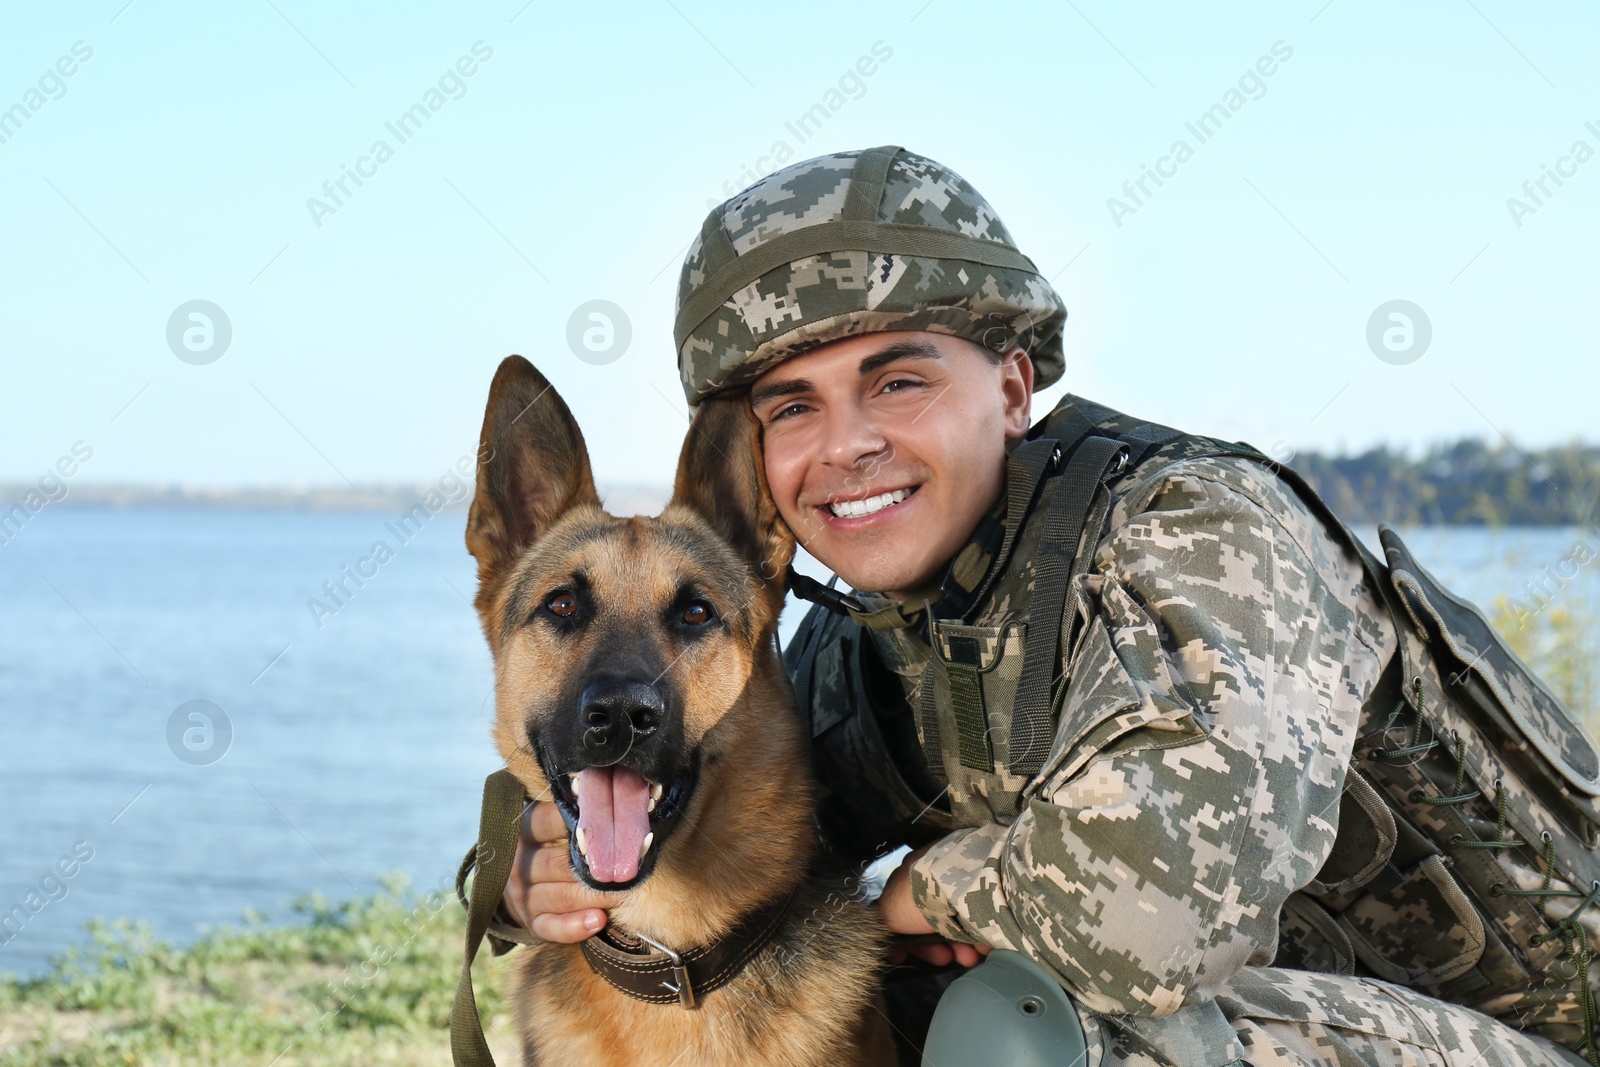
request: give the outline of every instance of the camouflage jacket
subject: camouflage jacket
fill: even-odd
[[[1047,965],[1081,1005],[1094,1012],[1160,1017],[1209,1002],[1241,968],[1273,961],[1283,901],[1317,874],[1335,841],[1342,788],[1361,709],[1397,648],[1393,623],[1365,583],[1362,567],[1269,466],[1246,459],[1201,455],[1203,438],[1177,440],[1114,480],[1098,502],[1078,552],[1085,571],[1070,591],[1064,619],[1028,617],[1042,516],[1061,479],[1046,480],[1041,501],[1017,525],[1011,564],[975,586],[983,595],[958,619],[932,618],[868,597],[862,625],[815,610],[790,648],[791,667],[810,714],[825,836],[863,858],[887,843],[934,843],[911,871],[913,899],[932,925],[951,938],[1016,949]],[[1060,669],[1054,742],[1039,774],[1025,779],[1007,771],[1007,733],[1027,626],[1059,626]],[[986,718],[988,758],[977,761],[951,716],[963,690]]]

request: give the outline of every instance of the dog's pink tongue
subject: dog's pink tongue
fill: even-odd
[[[581,771],[578,826],[584,837],[586,862],[594,879],[604,882],[627,882],[638,874],[642,842],[649,831],[648,818],[649,783],[637,772],[625,767],[590,767]]]

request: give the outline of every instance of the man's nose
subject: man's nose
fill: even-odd
[[[823,453],[830,464],[851,470],[875,459],[884,459],[891,447],[888,440],[867,412],[859,406],[844,408],[830,408],[825,429],[826,437]]]

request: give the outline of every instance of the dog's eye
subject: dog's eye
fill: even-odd
[[[715,616],[714,612],[710,605],[704,601],[697,600],[691,602],[685,609],[682,616],[684,622],[690,625],[697,626],[709,623]]]
[[[569,617],[576,613],[578,606],[577,600],[571,593],[562,591],[555,594],[547,601],[545,607],[553,615],[564,618]]]

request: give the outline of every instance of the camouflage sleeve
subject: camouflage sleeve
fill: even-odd
[[[1334,842],[1341,789],[1359,709],[1394,649],[1393,627],[1363,584],[1360,566],[1271,472],[1242,460],[1183,461],[1121,497],[1077,596],[1084,623],[1069,657],[1071,672],[1051,753],[1015,822],[959,831],[937,842],[911,869],[912,897],[932,924],[948,937],[1017,949],[1053,968],[1071,994],[1092,1011],[1162,1016],[1205,999],[1244,965],[1269,963],[1275,951],[1279,910],[1289,894],[1316,875]]]

